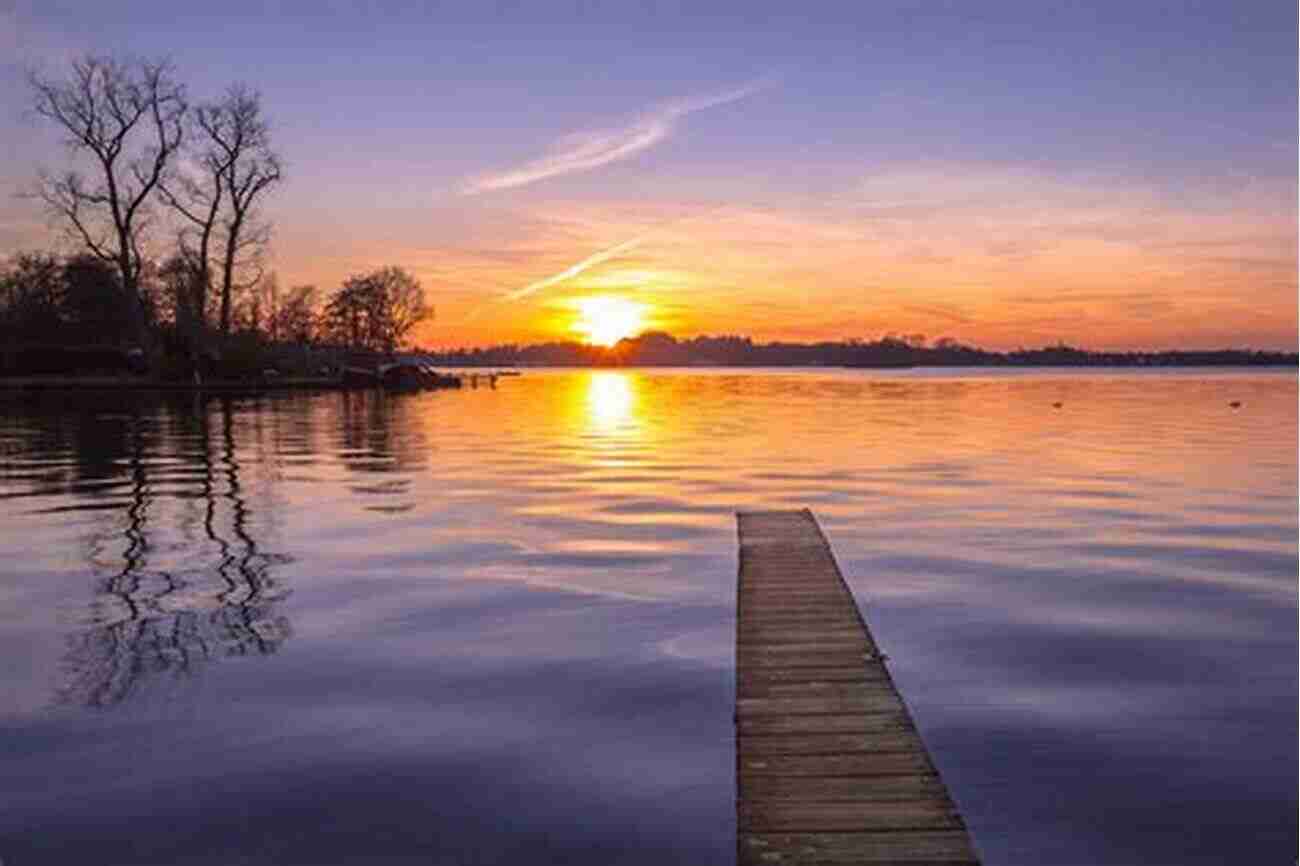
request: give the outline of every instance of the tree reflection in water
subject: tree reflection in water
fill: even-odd
[[[164,414],[131,414],[117,442],[98,441],[96,448],[119,446],[127,477],[120,567],[98,580],[88,628],[73,633],[64,659],[67,678],[59,694],[60,701],[104,708],[126,701],[150,680],[185,678],[208,661],[222,657],[272,654],[291,635],[289,621],[276,607],[288,592],[273,577],[273,569],[288,558],[262,551],[256,538],[252,511],[241,475],[231,401],[221,398],[215,407],[198,400],[189,410],[167,406],[180,435],[149,439],[149,426]],[[200,561],[179,568],[154,565],[155,534],[175,529],[157,525],[159,499],[166,497],[200,500],[204,540]],[[100,537],[92,544],[92,564],[101,575],[109,564],[95,559],[93,549],[105,549],[112,540]],[[179,461],[160,461],[160,452],[171,447]],[[192,445],[188,453],[181,451],[180,442]],[[214,436],[213,421],[221,427]]]
[[[340,393],[341,448],[338,454],[340,463],[358,479],[349,485],[350,491],[366,498],[365,510],[383,513],[401,513],[411,511],[417,504],[412,493],[412,475],[428,462],[432,446],[424,437],[419,418],[420,409],[430,404],[421,398],[429,395],[360,391]]]

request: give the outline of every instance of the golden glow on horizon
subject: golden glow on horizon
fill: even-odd
[[[1067,342],[1097,349],[1294,347],[1297,309],[1294,194],[1256,185],[1212,200],[1196,195],[1169,197],[1159,187],[975,165],[924,165],[877,169],[839,203],[813,208],[791,204],[707,206],[679,197],[660,201],[554,200],[524,211],[521,227],[505,230],[492,251],[452,237],[445,246],[391,255],[402,263],[425,259],[426,269],[414,265],[440,315],[419,328],[417,342],[437,349],[570,340],[603,346],[645,330],[664,330],[680,338],[732,332],[763,342],[874,339],[888,333],[922,334],[1000,350]],[[495,286],[533,289],[509,302],[495,301]],[[573,263],[591,260],[593,250],[618,250],[573,273]],[[331,286],[338,275],[309,273],[305,281]],[[642,322],[619,311],[643,304]]]
[[[617,296],[599,295],[576,299],[574,306],[579,317],[571,329],[582,335],[584,342],[589,344],[610,347],[622,339],[634,336],[645,329],[646,305]]]

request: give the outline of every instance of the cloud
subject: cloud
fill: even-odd
[[[462,194],[471,195],[523,186],[558,176],[586,171],[629,158],[665,140],[674,132],[678,121],[690,114],[743,99],[769,86],[774,79],[764,78],[730,89],[661,104],[624,127],[575,133],[558,140],[547,154],[516,167],[472,178],[461,187]]]
[[[975,318],[960,311],[946,306],[919,304],[904,304],[901,309],[926,317],[941,319],[958,324],[970,324],[977,322]]]

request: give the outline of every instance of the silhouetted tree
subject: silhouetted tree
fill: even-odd
[[[222,333],[230,332],[233,296],[239,289],[252,287],[261,277],[260,271],[241,282],[236,276],[243,266],[257,268],[258,254],[269,238],[269,227],[257,221],[255,207],[260,196],[283,178],[281,159],[271,148],[268,124],[262,114],[260,94],[245,85],[236,83],[220,100],[199,106],[195,112],[195,122],[202,138],[203,166],[212,176],[204,181],[209,184],[198,200],[221,210],[219,327]],[[215,211],[203,211],[197,225],[206,226],[210,238]]]
[[[157,314],[160,322],[173,325],[178,332],[190,338],[199,327],[198,320],[202,319],[202,313],[196,307],[197,297],[202,293],[196,284],[201,280],[195,260],[179,251],[158,266],[156,275],[157,291]]]
[[[414,277],[399,267],[388,266],[366,274],[350,276],[331,298],[326,307],[324,321],[326,331],[331,339],[349,346],[377,351],[392,351],[402,344],[412,328],[419,322],[431,316],[433,311],[425,302],[422,286]]]
[[[181,216],[183,226],[178,236],[179,251],[171,263],[173,276],[179,276],[182,268],[187,274],[184,284],[186,298],[176,297],[177,308],[186,310],[195,317],[189,322],[176,321],[177,326],[203,331],[207,324],[207,314],[212,284],[212,251],[218,226],[223,196],[223,175],[229,168],[228,159],[213,146],[194,145],[192,135],[189,165],[161,181],[158,188],[162,199]]]
[[[311,285],[300,285],[292,288],[279,300],[273,313],[269,331],[279,340],[293,343],[304,344],[313,342],[317,335],[316,288]]]
[[[126,300],[114,268],[93,255],[84,254],[61,260],[48,252],[19,254],[0,276],[0,329],[9,340],[32,344],[65,344],[75,342],[103,343],[106,337],[127,331],[130,323]]]
[[[183,139],[187,105],[183,87],[174,80],[169,62],[128,61],[89,55],[73,61],[70,78],[49,78],[33,71],[29,76],[35,114],[65,131],[70,150],[91,157],[93,180],[74,170],[58,175],[42,173],[38,193],[50,210],[91,254],[114,267],[129,306],[128,311],[137,340],[145,340],[146,316],[140,291],[150,198],[171,166]]]
[[[64,293],[63,300],[63,318],[71,339],[89,342],[103,342],[106,335],[120,334],[128,331],[132,323],[128,310],[128,300],[115,269],[93,255],[83,254],[68,259],[63,266]],[[151,297],[147,287],[139,288],[139,297],[146,323],[151,322],[153,317]]]
[[[231,326],[234,331],[265,336],[274,342],[277,338],[274,329],[274,314],[278,304],[278,276],[273,272],[262,276],[255,282],[246,286],[237,299],[231,314]]]
[[[57,331],[62,322],[62,310],[64,294],[63,266],[56,256],[48,253],[30,252],[17,255],[0,276],[0,329],[8,339],[26,338],[40,340]]]

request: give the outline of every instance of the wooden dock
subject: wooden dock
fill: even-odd
[[[736,657],[737,684],[736,715],[738,864],[749,864],[978,864],[965,827],[931,761],[812,513],[803,510],[739,513],[739,567]]]

